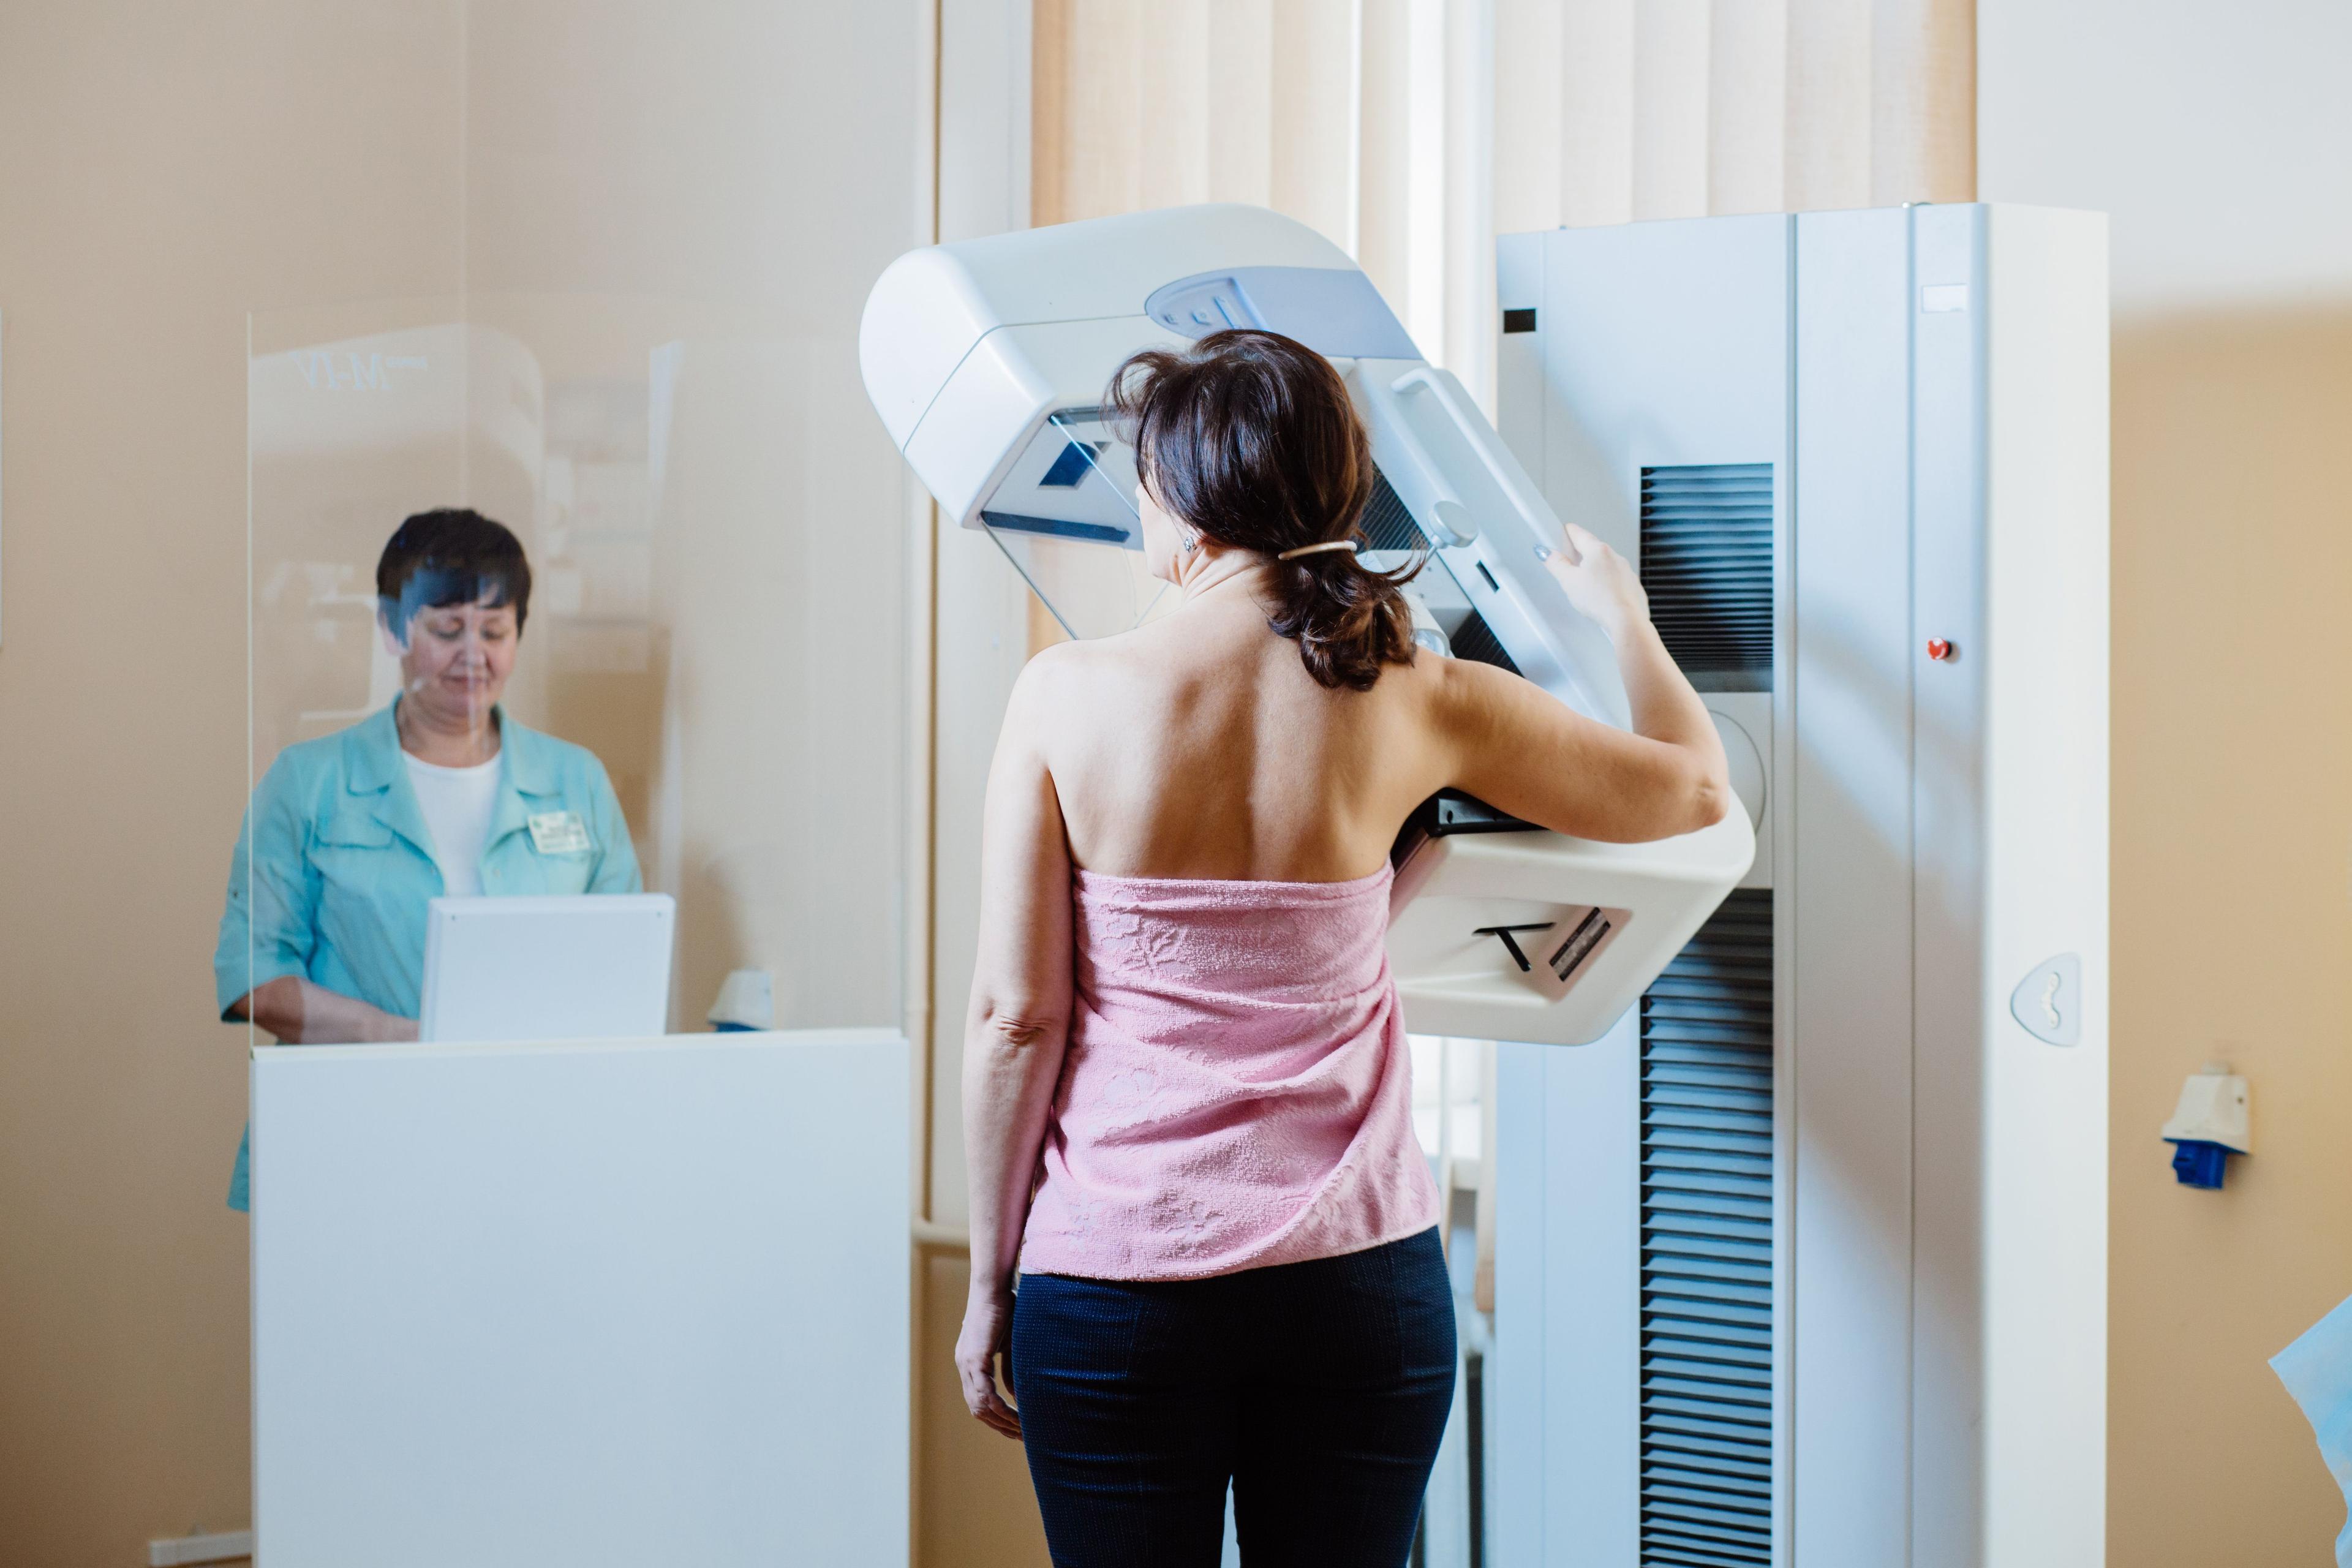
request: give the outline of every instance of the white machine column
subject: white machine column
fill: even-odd
[[[1507,237],[1500,245],[1502,429],[1558,512],[1591,526],[1639,563],[1661,632],[1727,731],[1763,759],[1741,795],[1759,814],[1757,868],[1619,1028],[1584,1048],[1506,1047],[1499,1060],[1497,1555],[1513,1563],[2070,1568],[2100,1560],[2104,1519],[2106,448],[2105,224],[2097,216],[1971,205],[1647,224]],[[1757,668],[1754,637],[1769,625],[1769,678]]]

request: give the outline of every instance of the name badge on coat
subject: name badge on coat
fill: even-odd
[[[586,826],[577,814],[565,810],[529,816],[527,824],[535,849],[542,855],[582,854],[591,849],[592,842]]]

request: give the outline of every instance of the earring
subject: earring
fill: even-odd
[[[1181,552],[1187,558],[1198,552],[1202,542],[1202,534],[1196,530],[1189,529],[1183,531]]]

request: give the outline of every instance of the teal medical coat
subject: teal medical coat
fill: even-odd
[[[215,959],[217,1005],[226,1022],[232,1004],[268,981],[293,974],[404,1018],[419,1016],[428,900],[446,890],[399,744],[394,704],[345,731],[286,748],[256,787],[236,849]],[[604,769],[592,752],[522,726],[500,710],[501,788],[478,869],[484,896],[640,892],[643,881],[625,820]],[[554,853],[539,850],[530,819],[567,812],[586,829],[586,847]],[[247,1207],[248,1150],[241,1143],[230,1189],[231,1207]]]

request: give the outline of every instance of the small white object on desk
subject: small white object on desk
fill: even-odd
[[[765,1030],[774,1027],[773,978],[772,972],[759,967],[732,970],[726,977],[706,1019],[717,1031]]]

